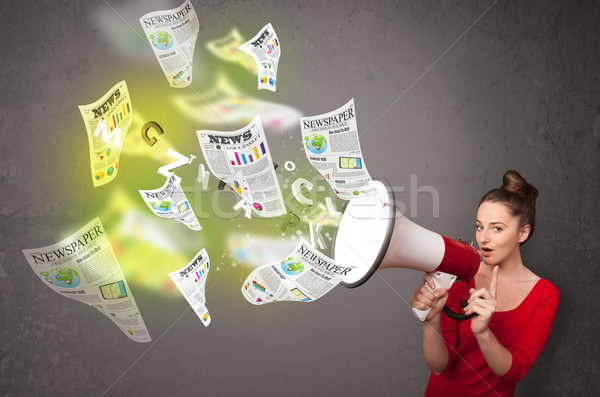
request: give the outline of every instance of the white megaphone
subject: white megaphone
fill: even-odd
[[[371,184],[378,189],[376,194],[353,199],[345,207],[335,238],[334,247],[334,258],[336,263],[356,267],[347,275],[342,277],[342,285],[349,288],[357,287],[367,281],[377,269],[390,268],[405,268],[419,270],[431,274],[437,287],[449,288],[456,279],[466,280],[471,278],[477,273],[480,263],[480,254],[473,246],[441,235],[423,228],[406,218],[396,207],[394,194],[388,182],[375,178]],[[421,310],[412,308],[415,315],[423,322],[431,309]],[[465,319],[465,315],[451,312],[446,307],[444,312],[455,319]]]

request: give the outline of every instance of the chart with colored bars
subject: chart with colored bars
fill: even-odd
[[[234,159],[231,159],[231,165],[243,165],[251,163],[259,159],[261,155],[266,155],[266,149],[263,141],[253,147],[246,150],[246,153],[235,151],[233,154]]]
[[[279,47],[278,41],[277,38],[275,38],[271,40],[271,42],[266,44],[267,46],[267,54],[271,55],[270,54],[275,51],[275,49]]]
[[[110,128],[111,131],[119,125],[128,114],[130,114],[130,105],[131,104],[127,103],[122,105],[122,111],[116,112],[113,114],[112,118],[113,124]]]
[[[255,280],[252,282],[252,286],[256,289],[266,294],[267,292],[265,287],[260,284]]]
[[[198,282],[205,274],[208,271],[209,267],[209,262],[206,262],[201,268],[196,271],[196,275],[197,277],[194,281],[194,282]]]

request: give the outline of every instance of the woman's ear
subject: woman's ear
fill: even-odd
[[[520,229],[519,233],[519,237],[518,242],[520,243],[524,243],[522,242],[526,241],[529,236],[530,232],[531,229],[529,224],[527,224]]]

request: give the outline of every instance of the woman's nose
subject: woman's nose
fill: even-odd
[[[488,242],[489,240],[489,230],[487,229],[483,229],[480,234],[480,238],[481,242]]]

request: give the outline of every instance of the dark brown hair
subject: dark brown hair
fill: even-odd
[[[512,216],[519,220],[519,229],[528,224],[530,225],[530,232],[528,238],[533,234],[535,225],[535,207],[538,191],[534,186],[530,184],[516,171],[512,170],[508,170],[503,177],[503,185],[498,189],[493,189],[483,196],[480,202],[480,206],[484,202],[495,202],[503,204],[507,207]]]

